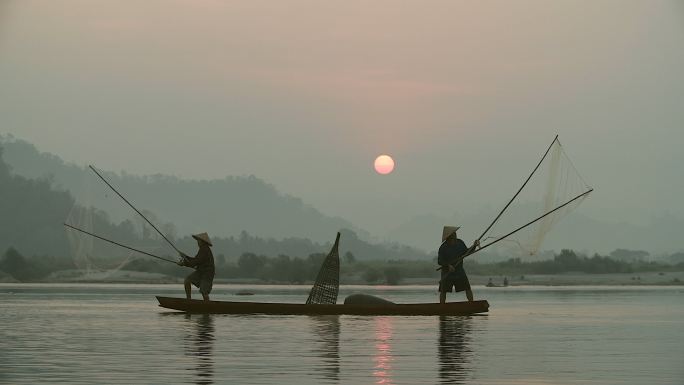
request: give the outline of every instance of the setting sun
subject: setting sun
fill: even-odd
[[[374,166],[377,173],[384,175],[388,174],[393,171],[395,164],[393,158],[388,155],[380,155],[375,159]]]

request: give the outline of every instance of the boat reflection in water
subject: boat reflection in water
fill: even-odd
[[[186,339],[186,348],[187,354],[195,358],[195,363],[194,367],[195,375],[195,383],[204,385],[209,384],[213,384],[214,369],[213,352],[215,337],[215,329],[213,316],[209,314],[185,314],[185,318],[190,324],[189,330],[191,331]]]
[[[327,380],[335,383],[339,382],[340,368],[340,322],[339,315],[322,315],[318,316],[309,316],[312,323],[312,328],[318,343],[314,345],[312,351],[314,355],[322,358],[322,370],[316,370],[316,373],[321,373],[323,380]]]
[[[391,317],[376,317],[375,344],[375,355],[373,359],[375,365],[373,373],[376,384],[383,384],[388,385],[393,384],[391,376],[392,365],[393,359],[391,345],[393,332],[392,325],[392,321]]]
[[[465,383],[472,369],[470,359],[473,353],[470,341],[470,336],[472,325],[472,317],[468,316],[439,316],[439,338],[438,345],[439,373],[440,383],[459,384]]]

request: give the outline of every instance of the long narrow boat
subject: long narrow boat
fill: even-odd
[[[190,313],[233,314],[263,314],[296,315],[396,315],[419,316],[450,315],[466,315],[488,312],[489,304],[485,299],[471,302],[453,302],[445,304],[433,303],[367,305],[355,304],[305,304],[217,301],[211,301],[157,296],[159,306],[169,309]]]

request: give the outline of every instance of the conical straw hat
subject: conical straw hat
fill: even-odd
[[[442,241],[445,241],[451,234],[456,233],[456,231],[461,227],[455,226],[444,226],[443,231],[442,237]]]
[[[207,233],[205,232],[203,233],[196,234],[191,236],[197,240],[198,240],[202,241],[206,243],[210,246],[213,246]]]

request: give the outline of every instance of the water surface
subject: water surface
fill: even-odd
[[[51,284],[37,285],[1,284],[0,289],[0,382],[15,384],[51,383],[238,384],[675,384],[684,385],[684,287],[543,287],[475,288],[476,297],[490,300],[490,314],[468,317],[187,315],[158,308],[154,295],[182,296],[182,288],[177,285],[80,285]],[[270,302],[305,302],[309,287],[300,286],[215,285],[213,299]],[[339,300],[354,292],[366,292],[398,302],[436,302],[437,296],[434,286],[372,287],[342,287]],[[235,296],[235,292],[252,291],[254,296]],[[462,294],[449,297],[460,301]]]

